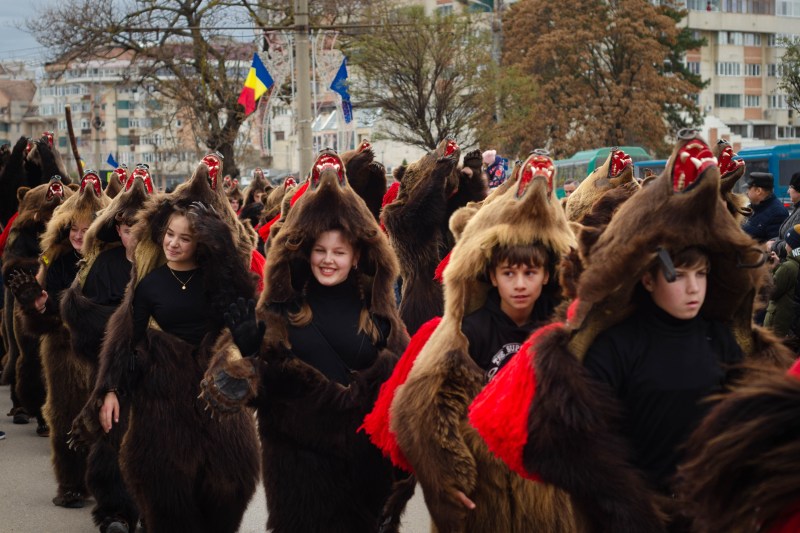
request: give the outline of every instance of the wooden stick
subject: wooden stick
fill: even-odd
[[[71,107],[68,103],[65,107],[66,122],[72,151],[78,171],[78,181],[82,180],[83,171],[80,157],[78,151],[76,139],[72,123],[71,114]]]

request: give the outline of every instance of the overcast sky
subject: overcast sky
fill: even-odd
[[[29,60],[37,60],[42,54],[42,49],[33,36],[26,32],[25,25],[25,19],[36,17],[41,8],[58,0],[1,0],[2,7],[0,11],[0,60],[19,58]]]

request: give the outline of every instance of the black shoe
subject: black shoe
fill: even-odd
[[[13,415],[13,423],[19,425],[23,424],[27,424],[30,422],[30,418],[28,414],[24,410],[18,409]]]
[[[6,437],[6,436],[5,432],[1,431],[0,432],[0,440],[4,440]]]
[[[53,498],[52,502],[57,506],[68,508],[83,508],[85,505],[85,498],[83,494],[73,491],[68,491]]]
[[[129,528],[126,522],[120,519],[115,519],[111,522],[105,527],[104,533],[129,533]]]
[[[46,423],[42,422],[41,422],[37,425],[36,432],[40,437],[49,437],[50,432],[49,428]]]

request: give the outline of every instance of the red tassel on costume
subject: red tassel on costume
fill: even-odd
[[[540,337],[556,329],[563,327],[562,323],[555,323],[543,327],[534,332],[508,364],[504,366],[470,404],[468,415],[469,420],[484,440],[492,453],[506,463],[510,469],[526,478],[538,481],[542,479],[536,474],[528,472],[523,465],[523,450],[528,438],[528,416],[535,395],[536,381],[534,366],[535,352],[533,348]]]
[[[280,219],[281,215],[280,213],[271,220],[263,224],[257,231],[262,241],[265,242],[268,240],[271,227]],[[290,201],[290,206],[294,206],[297,201],[306,191],[309,185],[308,179],[302,186],[295,191]]]
[[[794,377],[800,379],[800,359],[797,359],[790,369],[787,371],[787,375],[793,376]]]
[[[365,417],[364,422],[359,431],[363,429],[369,436],[372,443],[380,449],[385,456],[389,457],[394,465],[413,474],[413,470],[397,443],[396,436],[390,430],[390,409],[397,388],[405,383],[416,359],[422,349],[441,321],[441,317],[435,317],[421,326],[417,332],[411,339],[405,351],[395,367],[392,374],[388,380],[382,384],[373,410]]]
[[[19,213],[15,212],[9,219],[3,231],[0,235],[0,257],[2,256],[12,225]]]
[[[264,285],[264,274],[266,262],[265,257],[261,253],[254,249],[251,253],[250,271],[258,275],[258,283],[257,290],[259,295],[263,291]]]
[[[382,208],[391,203],[395,201],[398,195],[400,186],[400,182],[393,182],[387,190],[383,197],[382,202]],[[386,231],[382,221],[380,221],[380,225],[381,229],[385,232]]]
[[[452,251],[443,258],[437,267],[434,274],[434,280],[440,283],[440,284],[444,284],[443,273],[449,262]]]

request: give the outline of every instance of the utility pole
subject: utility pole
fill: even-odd
[[[311,128],[312,120],[311,111],[310,88],[309,29],[308,0],[295,0],[295,45],[297,73],[297,126],[299,145],[299,177],[301,181],[311,169],[313,161],[313,152]]]
[[[498,70],[498,76],[501,63],[502,39],[502,0],[494,0],[493,5],[492,28],[492,58]],[[496,101],[496,121],[498,124],[502,122],[502,109],[501,100],[498,94]]]

